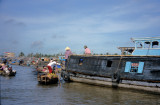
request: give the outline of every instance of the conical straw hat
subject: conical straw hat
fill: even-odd
[[[65,50],[70,50],[70,48],[68,47],[66,47]]]

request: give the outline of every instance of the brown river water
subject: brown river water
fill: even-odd
[[[61,80],[61,82],[57,84],[49,85],[42,85],[38,84],[37,79],[37,75],[35,75],[34,68],[30,67],[25,67],[12,65],[13,69],[17,71],[17,73],[15,77],[8,77],[0,76],[0,88],[1,92],[0,99],[0,104],[3,105],[160,105],[160,95],[157,94],[140,91],[126,89],[122,89],[118,88],[118,89],[108,87],[104,87],[91,85],[80,83],[72,82],[68,83]]]

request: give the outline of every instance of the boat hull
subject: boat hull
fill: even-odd
[[[144,82],[143,84],[141,81],[141,83],[138,81],[128,81],[128,83],[127,83],[124,81],[123,81],[120,83],[118,83],[110,81],[106,80],[108,81],[96,79],[83,77],[74,77],[70,76],[70,81],[84,83],[93,85],[102,86],[108,87],[119,88],[133,89],[143,91],[154,92],[152,93],[160,94],[160,84],[158,84],[156,85],[158,86],[154,86],[157,84],[151,84],[150,85]]]
[[[91,56],[77,55],[73,55],[68,59],[68,63],[65,71],[62,72],[63,76],[66,80],[81,82],[97,85],[104,85],[120,87],[135,87],[136,90],[137,85],[140,89],[144,90],[146,90],[142,88],[145,88],[149,90],[153,88],[159,92],[160,84],[160,57],[158,56]],[[123,85],[125,84],[126,86]]]
[[[58,77],[54,78],[49,78],[46,74],[44,75],[39,75],[38,73],[37,79],[40,84],[54,84],[58,83]]]
[[[138,81],[155,82],[159,82],[160,84],[160,57],[152,56],[79,56],[73,55],[75,56],[71,56],[68,62],[68,67],[67,65],[66,71],[69,73],[76,74],[80,74],[92,76],[97,76],[102,77],[111,78],[115,77],[115,73],[117,74],[117,78],[119,75],[119,79],[124,80],[133,80]],[[143,67],[138,67],[143,69],[140,71],[142,72],[134,72],[126,71],[126,67],[128,62],[138,62],[140,66],[141,61],[143,63]],[[80,64],[79,60],[82,59],[83,59],[83,64]],[[110,62],[110,64],[107,63]]]
[[[15,76],[16,74],[16,72],[11,72],[7,73],[3,71],[3,72],[0,73],[1,75],[6,76]]]

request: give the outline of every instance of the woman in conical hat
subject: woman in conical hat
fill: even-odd
[[[72,55],[72,53],[69,47],[66,47],[65,50],[66,50],[65,53],[65,66],[67,64],[67,60],[70,55]]]

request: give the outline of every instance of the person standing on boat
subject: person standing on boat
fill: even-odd
[[[84,47],[85,51],[85,55],[91,55],[91,52],[89,48],[85,45]]]
[[[66,47],[65,50],[65,66],[67,66],[67,60],[69,56],[73,54],[71,51],[72,50],[68,47]]]
[[[53,67],[57,64],[56,61],[57,60],[54,60],[47,65],[47,66],[49,70],[49,73],[52,73],[53,69]]]

